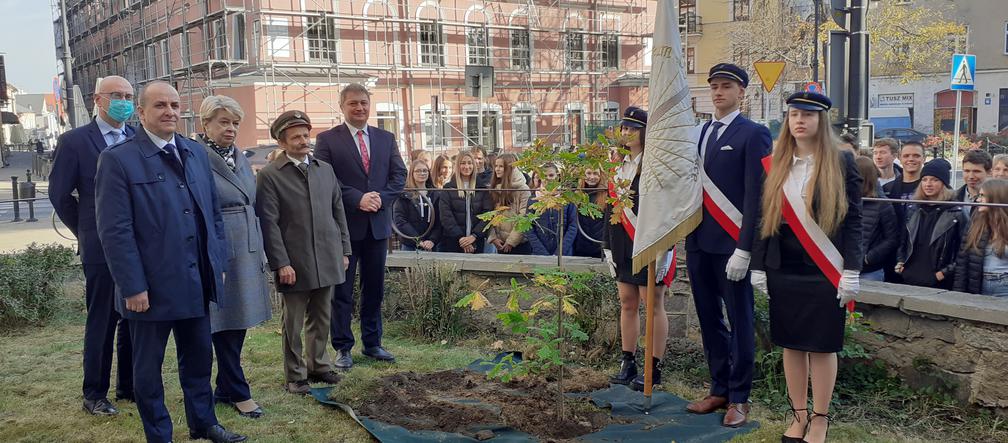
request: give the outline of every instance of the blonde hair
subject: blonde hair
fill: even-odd
[[[411,162],[407,175],[405,188],[409,189],[427,189],[427,184],[430,179],[430,167],[428,163],[421,159],[416,159]],[[420,164],[428,168],[428,180],[423,182],[417,182],[414,177],[415,171]],[[412,194],[417,194],[416,190],[406,191]]]
[[[444,184],[452,177],[442,178],[441,175],[440,170],[446,163],[450,163],[454,168],[454,163],[446,154],[440,154],[434,159],[431,172],[434,185],[437,188],[443,188]]]
[[[955,191],[951,189],[944,185],[941,190],[936,197],[930,197],[925,194],[922,187],[919,184],[913,195],[913,200],[945,201],[950,201],[954,199],[955,195]]]
[[[467,192],[475,192],[473,191],[464,191],[463,188],[475,188],[477,175],[475,158],[472,151],[462,151],[456,156],[453,175],[459,197],[464,197]],[[461,172],[461,168],[459,166],[465,158],[468,158],[473,165],[473,170],[468,179],[463,179]]]
[[[244,118],[244,113],[237,101],[230,97],[221,95],[213,95],[203,99],[200,106],[200,115],[201,123],[205,124],[209,121],[213,119],[218,110],[226,110],[240,119]]]
[[[845,191],[845,168],[842,162],[841,153],[834,138],[826,112],[818,112],[819,119],[815,144],[818,149],[814,154],[814,166],[808,189],[810,198],[805,201],[807,211],[827,235],[833,234],[840,226],[847,213],[848,205]],[[789,129],[789,117],[785,116],[777,143],[771,155],[771,166],[766,178],[762,200],[762,223],[759,234],[765,239],[779,233],[782,216],[783,198],[783,186],[789,175],[798,144]]]

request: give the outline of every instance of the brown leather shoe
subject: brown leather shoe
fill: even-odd
[[[730,403],[723,421],[723,426],[728,427],[737,428],[745,425],[748,421],[748,415],[750,411],[750,403]]]
[[[691,413],[698,414],[709,414],[725,407],[728,403],[727,398],[718,396],[709,395],[701,400],[692,402],[687,405],[686,410]]]

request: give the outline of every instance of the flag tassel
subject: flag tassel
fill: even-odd
[[[668,233],[656,242],[639,253],[634,254],[632,262],[633,272],[638,272],[646,266],[662,253],[670,250],[681,240],[698,226],[702,219],[702,212],[698,207],[698,210],[688,217],[674,229]]]

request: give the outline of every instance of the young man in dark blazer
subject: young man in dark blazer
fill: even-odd
[[[706,398],[689,404],[687,408],[691,413],[705,414],[727,407],[723,426],[738,427],[747,423],[755,353],[753,293],[748,271],[751,251],[759,217],[763,169],[760,161],[771,151],[771,138],[767,128],[753,122],[740,114],[739,108],[749,81],[747,73],[737,65],[722,63],[711,68],[708,79],[713,104],[715,108],[714,119],[703,125],[698,145],[702,166],[711,186],[724,197],[719,203],[705,197],[702,222],[687,238],[687,266],[707,360],[712,379],[710,393]],[[741,215],[740,226],[711,214],[734,212]],[[722,303],[727,313],[727,323],[722,312]]]
[[[107,399],[109,387],[114,341],[118,360],[116,400],[133,400],[132,363],[130,338],[127,324],[115,310],[115,286],[107,265],[97,231],[95,215],[95,184],[98,156],[104,150],[133,136],[135,130],[124,122],[132,116],[134,89],[126,79],[118,76],[106,76],[99,84],[94,100],[98,114],[91,123],[67,132],[60,137],[56,147],[54,163],[49,178],[49,198],[57,215],[78,239],[80,256],[85,276],[85,298],[87,313],[84,336],[83,357],[83,409],[94,415],[114,415],[119,412]]]
[[[394,357],[381,346],[382,331],[381,306],[384,293],[384,278],[388,239],[391,235],[392,204],[404,188],[407,171],[392,133],[367,124],[370,113],[370,93],[361,84],[350,84],[340,92],[340,101],[345,123],[317,135],[315,158],[331,164],[342,187],[342,198],[350,235],[352,252],[344,283],[337,288],[332,300],[331,340],[336,353],[335,367],[348,370],[353,363],[350,351],[355,343],[351,327],[353,303],[353,289],[358,265],[361,273],[360,321],[364,355],[383,361],[394,361]]]
[[[147,442],[172,442],[172,420],[164,403],[162,368],[169,334],[173,336],[177,348],[179,375],[191,439],[208,439],[216,443],[245,441],[246,437],[226,431],[216,419],[210,381],[212,360],[211,331],[207,307],[210,301],[222,301],[224,274],[230,255],[207,151],[198,143],[176,134],[180,103],[178,92],[166,82],[156,81],[147,85],[140,95],[139,112],[143,127],[134,137],[103,152],[99,157],[96,184],[96,212],[98,233],[116,288],[116,310],[129,321],[134,355],[134,394]]]

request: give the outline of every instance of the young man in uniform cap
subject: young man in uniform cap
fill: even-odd
[[[760,162],[771,150],[771,138],[768,129],[740,115],[739,108],[749,82],[748,73],[734,64],[723,63],[712,66],[708,78],[712,102],[715,108],[714,119],[703,125],[697,146],[704,175],[705,194],[701,224],[686,238],[687,266],[707,360],[712,379],[709,396],[686,406],[690,413],[705,414],[728,408],[722,424],[729,427],[743,426],[747,421],[754,365],[753,293],[748,271],[751,250],[759,218],[763,170]],[[724,216],[732,213],[741,217],[741,223]],[[724,319],[722,304],[728,318]]]
[[[340,184],[331,166],[312,157],[309,143],[311,126],[309,118],[302,111],[289,111],[280,115],[271,126],[271,135],[283,150],[258,173],[256,209],[262,229],[265,250],[270,268],[276,272],[277,290],[283,293],[283,350],[286,391],[304,396],[309,393],[309,380],[334,384],[341,378],[333,371],[333,363],[327,353],[334,287],[344,282],[351,249]],[[301,329],[305,329],[307,360],[302,355]]]

